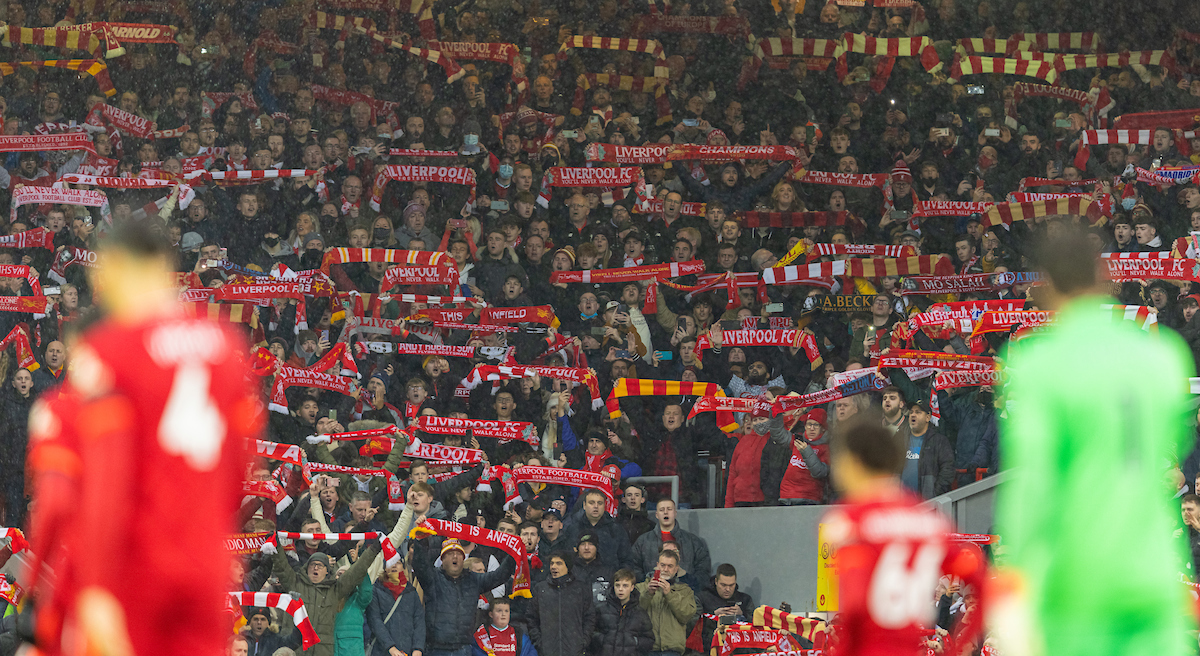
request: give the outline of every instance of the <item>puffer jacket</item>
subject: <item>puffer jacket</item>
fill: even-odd
[[[371,541],[354,565],[344,574],[335,580],[333,571],[320,583],[314,584],[309,581],[306,575],[298,573],[292,568],[282,550],[277,550],[274,556],[273,572],[287,592],[297,595],[304,602],[311,625],[321,641],[302,653],[314,656],[334,656],[336,618],[344,602],[355,590],[362,580],[375,557],[382,550],[379,541]]]
[[[650,618],[646,611],[640,607],[640,594],[636,589],[631,591],[629,600],[623,603],[611,594],[605,603],[598,605],[596,629],[589,651],[590,656],[643,656],[651,651],[654,645],[655,638]]]
[[[556,579],[551,578],[535,585],[527,619],[527,630],[540,656],[583,656],[595,626],[595,611],[589,585],[575,579],[570,572]]]
[[[458,577],[452,578],[433,564],[440,550],[441,541],[433,537],[415,541],[415,574],[425,592],[426,640],[428,650],[454,651],[473,643],[477,604],[480,594],[505,583],[512,577],[516,564],[511,557],[505,557],[497,569],[481,574],[464,570]]]

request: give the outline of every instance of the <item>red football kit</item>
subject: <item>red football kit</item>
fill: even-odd
[[[247,442],[258,435],[262,416],[241,355],[247,351],[245,341],[219,323],[179,317],[155,320],[131,327],[103,321],[91,329],[73,352],[68,399],[43,410],[51,415],[31,420],[48,436],[55,425],[77,426],[79,460],[86,465],[78,470],[78,494],[69,519],[71,533],[59,535],[71,577],[66,589],[71,596],[90,586],[110,592],[122,606],[132,646],[139,656],[183,650],[190,654],[223,655],[228,635],[227,619],[223,617],[231,561],[222,539],[231,532],[247,462]],[[55,605],[64,611],[65,635],[71,635],[74,599],[58,599]],[[64,643],[62,653],[78,653],[82,646]]]
[[[977,585],[981,577],[977,577],[978,558],[948,540],[951,523],[935,510],[921,508],[922,500],[904,489],[892,497],[866,500],[838,507],[828,513],[825,519],[825,532],[836,551],[835,562],[839,583],[839,609],[833,653],[839,656],[922,656],[927,652],[921,641],[934,626],[937,606],[935,589],[943,572],[968,577]]]

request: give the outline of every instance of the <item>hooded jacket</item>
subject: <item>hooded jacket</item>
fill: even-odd
[[[532,599],[527,616],[527,630],[540,656],[583,656],[593,633],[596,618],[589,585],[575,579],[572,572],[558,578],[549,578],[534,586]]]
[[[288,564],[287,557],[282,549],[278,549],[274,555],[273,573],[287,592],[296,594],[303,600],[312,626],[321,641],[303,653],[315,656],[330,656],[334,654],[336,616],[341,610],[345,601],[355,590],[367,573],[368,568],[381,550],[379,541],[371,541],[356,563],[341,577],[335,579],[335,572],[331,570],[323,581],[315,584],[309,581],[307,575],[298,573]]]
[[[640,604],[641,594],[635,589],[630,592],[629,600],[623,603],[613,594],[605,602],[597,606],[596,630],[588,652],[593,656],[644,656],[653,649],[655,637],[650,617]]]

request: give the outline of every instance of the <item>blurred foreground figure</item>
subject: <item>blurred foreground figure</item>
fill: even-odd
[[[177,652],[209,656],[223,653],[229,631],[223,612],[230,561],[222,540],[231,530],[246,460],[245,443],[256,434],[260,419],[240,354],[246,352],[244,341],[215,322],[185,318],[176,300],[172,247],[133,223],[112,233],[103,244],[98,268],[90,270],[105,315],[75,345],[74,367],[62,396],[36,406],[30,421],[36,503],[31,538],[37,558],[30,579],[38,599],[37,640],[43,654],[139,656]],[[54,586],[45,585],[42,561],[56,569]]]
[[[1039,259],[1047,283],[1040,288],[1041,308],[1058,310],[1056,321],[1048,331],[1022,340],[1011,347],[1008,365],[1010,411],[1002,426],[1002,453],[1014,479],[999,489],[998,528],[1007,551],[1007,569],[994,610],[994,631],[1005,653],[1069,655],[1144,654],[1163,656],[1195,652],[1195,638],[1189,651],[1186,631],[1196,629],[1187,616],[1178,565],[1186,556],[1171,539],[1173,529],[1171,497],[1175,490],[1164,484],[1164,472],[1173,454],[1188,452],[1188,377],[1192,374],[1192,357],[1175,333],[1165,330],[1153,335],[1126,321],[1114,321],[1097,272],[1094,252],[1082,235],[1072,234],[1047,242]],[[1103,508],[1100,522],[1090,515]]]
[[[932,633],[937,608],[935,590],[943,573],[961,578],[978,593],[985,569],[978,546],[949,542],[950,521],[933,509],[922,508],[923,500],[905,488],[900,479],[907,452],[903,437],[882,427],[877,417],[841,426],[835,433],[831,445],[832,478],[844,495],[844,502],[829,513],[824,520],[826,533],[834,548],[839,586],[839,610],[832,648],[834,656],[914,656],[926,654],[924,638]],[[967,613],[953,637],[960,646],[973,640],[981,625],[981,612]]]

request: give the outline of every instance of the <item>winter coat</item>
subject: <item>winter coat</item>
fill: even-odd
[[[618,516],[616,521],[624,527],[631,542],[635,542],[643,534],[655,528],[655,522],[650,519],[646,510],[632,510],[623,504],[621,504],[618,510]]]
[[[677,581],[672,582],[669,591],[665,593],[648,594],[649,579],[634,586],[636,591],[640,595],[639,606],[649,614],[655,637],[653,651],[671,651],[681,654],[686,650],[686,628],[695,617],[697,610],[695,596],[691,588]]]
[[[997,420],[994,405],[981,405],[977,400],[977,393],[969,393],[952,396],[945,391],[938,391],[938,399],[942,414],[949,427],[957,428],[957,438],[954,450],[954,465],[957,471],[957,479],[960,486],[974,482],[976,469],[983,468],[991,469],[998,440]]]
[[[607,566],[615,570],[633,565],[635,561],[631,550],[629,537],[624,528],[606,513],[602,514],[596,525],[592,526],[584,513],[570,513],[568,519],[571,523],[563,529],[569,535],[567,543],[571,548],[577,547],[579,537],[585,532],[594,532],[598,538],[598,559]]]
[[[472,643],[476,626],[475,619],[478,598],[481,594],[507,582],[515,571],[515,562],[509,556],[503,559],[499,568],[490,572],[480,574],[465,570],[456,578],[452,578],[439,568],[433,567],[442,541],[429,538],[416,541],[415,573],[425,593],[427,650],[454,651]]]
[[[707,588],[700,591],[696,595],[700,613],[705,614],[714,614],[717,609],[739,604],[744,614],[739,620],[749,621],[752,617],[754,607],[750,596],[736,588],[730,599],[722,599],[715,588],[715,583],[710,582]],[[706,618],[701,618],[704,623],[703,632],[703,642],[705,646],[711,645],[712,637],[717,627],[717,622]]]
[[[575,578],[588,586],[591,591],[593,603],[598,606],[612,597],[612,588],[615,570],[604,564],[598,557],[587,564],[576,557],[572,570],[572,574]]]
[[[677,524],[671,532],[678,547],[680,558],[679,566],[684,570],[695,575],[698,580],[706,580],[712,573],[711,559],[706,542],[698,536],[682,529]],[[661,531],[657,527],[639,537],[633,548],[635,571],[639,577],[648,575],[655,570],[662,545]]]
[[[390,612],[396,599],[382,578],[373,585],[371,601],[366,610],[366,618],[374,644],[371,651],[367,656],[388,656],[390,648],[395,647],[406,654],[425,650],[426,623],[424,606],[411,581],[401,594],[395,612]]]
[[[595,626],[595,612],[589,584],[576,580],[570,572],[556,579],[551,578],[535,585],[527,619],[527,630],[540,656],[583,656]]]
[[[770,439],[762,453],[762,476],[764,497],[766,505],[776,505],[781,496],[781,487],[786,476],[793,457],[802,458],[808,473],[817,482],[821,484],[821,491],[813,501],[821,502],[830,495],[828,482],[829,468],[827,455],[824,459],[820,456],[827,452],[830,436],[827,430],[817,440],[808,442],[813,447],[797,452],[793,444],[793,439],[807,439],[802,435],[798,436],[787,429],[778,417],[770,422]]]
[[[314,656],[334,656],[334,646],[336,617],[346,599],[351,596],[366,574],[371,563],[381,550],[380,542],[371,541],[354,565],[339,578],[335,579],[334,572],[330,572],[323,582],[315,584],[311,583],[305,574],[298,573],[291,567],[283,550],[277,550],[274,556],[273,573],[279,580],[285,591],[298,596],[304,602],[311,625],[321,641],[302,653]]]
[[[362,656],[365,650],[363,626],[364,622],[364,614],[372,598],[373,585],[369,577],[364,577],[361,583],[347,599],[342,609],[336,616],[334,632],[335,637],[334,648],[335,656]]]
[[[949,441],[944,435],[936,431],[930,426],[925,433],[918,464],[919,492],[922,498],[929,499],[950,491],[955,476],[954,465],[954,450]],[[907,440],[911,437],[911,431],[906,427],[903,432]]]
[[[640,594],[636,589],[630,591],[630,599],[626,602],[622,602],[613,595],[604,603],[597,606],[596,631],[592,639],[589,651],[590,656],[644,656],[654,647],[655,637],[650,617],[640,605]]]
[[[255,638],[247,628],[242,633],[248,644],[248,656],[272,656],[277,649],[290,646],[283,638],[276,633],[268,629],[260,637]],[[299,632],[294,632],[294,635]]]
[[[757,181],[744,181],[744,176],[739,176],[739,183],[733,187],[727,187],[716,179],[711,186],[705,186],[687,174],[678,176],[679,180],[688,191],[690,200],[705,202],[720,200],[730,211],[750,209],[754,201],[760,196],[768,193],[791,169],[790,163],[784,161]]]

